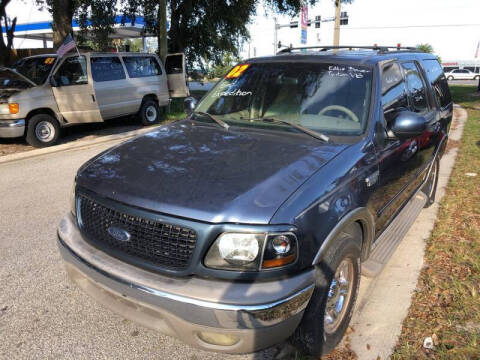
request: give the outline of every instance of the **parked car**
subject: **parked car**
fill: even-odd
[[[184,54],[172,54],[167,57],[165,67],[156,55],[137,53],[85,53],[80,56],[74,53],[59,59],[54,55],[42,55],[25,58],[16,63],[12,69],[0,68],[0,138],[9,138],[25,136],[28,143],[36,147],[43,147],[53,145],[60,135],[60,128],[83,123],[102,122],[109,119],[136,113],[143,125],[156,124],[170,102],[170,97],[184,97],[190,95],[185,76]]]
[[[330,352],[343,337],[352,315],[362,274],[376,277],[423,207],[434,203],[440,159],[445,149],[453,109],[447,81],[435,56],[410,49],[398,51],[375,47],[371,50],[316,48],[304,52],[290,48],[276,56],[248,60],[234,67],[197,105],[192,97],[185,100],[188,118],[169,124],[99,154],[79,168],[72,193],[72,210],[63,218],[58,229],[58,245],[71,279],[88,294],[122,316],[202,349],[230,353],[253,352],[287,340],[308,354],[318,355]]]
[[[476,80],[480,79],[480,74],[478,73],[473,72],[467,69],[455,69],[451,71],[446,73],[445,74],[448,80]]]

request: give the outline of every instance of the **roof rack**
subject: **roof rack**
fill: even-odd
[[[277,54],[285,53],[289,53],[295,50],[312,49],[319,49],[319,51],[325,51],[339,49],[350,49],[348,50],[359,49],[374,50],[380,53],[385,53],[393,51],[421,51],[415,47],[388,46],[380,46],[376,45],[372,46],[353,46],[345,45],[343,46],[316,46],[294,47],[288,47],[277,52]]]

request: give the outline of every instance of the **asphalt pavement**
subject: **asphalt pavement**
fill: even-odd
[[[272,357],[272,350],[253,355],[235,356],[204,352],[190,347],[179,341],[136,325],[102,307],[71,284],[66,275],[56,244],[56,228],[62,216],[69,211],[70,194],[75,172],[81,164],[96,154],[112,145],[108,143],[85,149],[64,151],[0,165],[0,359],[224,359],[267,359]]]

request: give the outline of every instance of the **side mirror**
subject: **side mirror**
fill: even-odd
[[[190,115],[194,110],[197,104],[197,100],[195,98],[191,97],[187,97],[184,101],[184,110],[187,115]]]
[[[58,87],[58,84],[54,77],[55,76],[51,76],[49,79],[50,85],[53,87]]]
[[[393,125],[391,129],[395,136],[400,139],[406,139],[415,137],[419,136],[426,130],[427,126],[426,119],[422,116],[410,111],[401,111],[395,119]]]

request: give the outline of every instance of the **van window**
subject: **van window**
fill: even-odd
[[[62,86],[77,85],[88,84],[86,61],[84,56],[75,56],[66,58],[57,72],[55,73],[54,78],[58,84]]]
[[[448,83],[441,66],[436,59],[427,59],[422,61],[423,66],[429,83],[431,84],[437,104],[441,107],[445,107],[451,103],[451,97],[448,85]]]
[[[387,123],[390,123],[400,111],[408,109],[408,101],[405,82],[399,65],[395,61],[384,66],[382,70],[381,85],[382,83],[382,104],[384,113],[384,117]]]
[[[122,58],[129,74],[129,77],[134,78],[162,75],[162,71],[160,66],[157,60],[152,56],[127,56]]]
[[[177,55],[171,55],[167,56],[165,63],[166,70],[167,74],[179,74],[183,73],[183,56],[184,55],[181,54]]]
[[[111,57],[95,57],[91,58],[91,68],[93,80],[97,82],[111,81],[125,79],[126,77],[124,70],[119,58],[116,55]]]
[[[416,65],[412,62],[406,62],[401,64],[404,70],[407,84],[408,93],[412,107],[414,112],[422,113],[428,111],[429,107],[426,92],[426,88]]]

